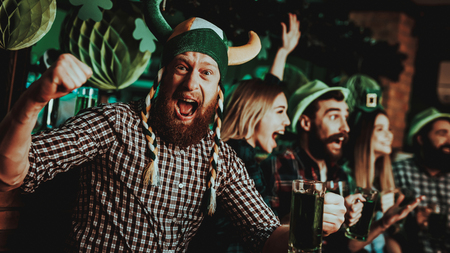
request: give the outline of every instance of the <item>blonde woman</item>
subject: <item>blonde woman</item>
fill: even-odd
[[[402,208],[399,207],[400,202],[403,198],[403,196],[395,203],[393,191],[395,186],[391,165],[390,155],[392,151],[392,147],[393,135],[390,129],[389,120],[386,113],[379,105],[374,108],[362,107],[357,107],[351,114],[349,118],[349,124],[352,128],[345,154],[348,162],[345,167],[350,175],[350,188],[353,193],[356,186],[364,188],[372,188],[384,193],[380,198],[380,207],[372,224],[367,241],[350,240],[348,245],[351,252],[356,252],[364,248],[367,252],[384,253],[385,241],[383,234],[391,225],[404,218],[422,200],[418,197],[414,202]],[[353,208],[355,204],[346,202],[347,208]]]

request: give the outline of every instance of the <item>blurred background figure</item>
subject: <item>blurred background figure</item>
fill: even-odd
[[[406,219],[403,230],[392,236],[396,241],[396,246],[404,252],[450,252],[450,222],[449,216],[450,196],[450,114],[446,113],[442,113],[433,107],[431,107],[415,115],[410,124],[409,130],[406,141],[414,149],[414,157],[394,162],[393,169],[395,180],[398,186],[406,187],[414,191],[414,196],[425,195],[426,199]]]

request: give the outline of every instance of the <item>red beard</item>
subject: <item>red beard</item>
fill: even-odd
[[[169,105],[170,98],[165,95],[163,84],[160,88],[159,94],[155,102],[150,111],[150,124],[157,135],[164,141],[183,148],[199,143],[202,138],[204,138],[210,129],[209,125],[212,121],[213,116],[215,111],[216,103],[212,103],[209,105],[204,113],[196,112],[197,114],[193,121],[189,124],[184,123],[177,118],[174,108]],[[196,110],[200,110],[201,104]]]

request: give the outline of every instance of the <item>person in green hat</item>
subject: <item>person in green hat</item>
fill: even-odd
[[[193,17],[181,23],[172,29],[162,17],[159,9],[161,0],[153,1],[145,0],[143,9],[150,29],[164,46],[161,59],[161,67],[156,80],[147,97],[138,101],[101,105],[81,112],[57,129],[30,135],[39,112],[49,100],[60,97],[83,85],[92,73],[91,69],[72,55],[64,54],[26,91],[0,125],[0,190],[6,191],[18,188],[31,194],[42,184],[53,179],[60,173],[75,169],[80,171],[79,186],[72,222],[71,233],[68,237],[64,252],[184,252],[205,216],[214,214],[217,205],[221,204],[239,227],[244,241],[256,252],[262,251],[271,252],[287,251],[288,226],[280,226],[279,221],[257,192],[242,163],[231,148],[220,140],[221,117],[223,110],[223,94],[221,84],[226,74],[228,65],[237,65],[247,62],[257,55],[260,49],[260,42],[257,35],[251,31],[248,44],[238,47],[228,48],[226,36],[221,29],[204,19]],[[325,219],[332,224],[328,228],[331,233],[337,230],[343,221],[343,215]],[[215,122],[212,130],[208,127],[213,117]]]
[[[406,187],[412,190],[415,197],[424,195],[425,199],[421,203],[407,218],[402,231],[391,236],[396,240],[390,243],[395,243],[400,246],[403,252],[450,252],[450,232],[450,218],[448,220],[450,204],[450,192],[448,188],[450,184],[450,113],[439,112],[434,106],[420,112],[414,116],[409,126],[409,130],[406,136],[406,142],[408,146],[412,147],[413,153],[413,157],[394,162],[393,165],[393,170],[395,182],[398,187]]]
[[[395,199],[396,193],[396,188],[391,167],[390,155],[392,151],[393,134],[390,130],[390,122],[386,112],[379,102],[381,95],[381,90],[373,90],[361,96],[363,101],[356,103],[348,120],[350,126],[352,130],[349,135],[349,140],[344,149],[344,153],[343,157],[346,162],[343,166],[345,171],[349,176],[349,190],[350,194],[354,194],[356,186],[376,190],[380,193],[375,212],[367,237],[366,241],[352,240],[348,240],[348,247],[351,252],[358,252],[363,249],[368,252],[373,253],[383,253],[386,249],[390,250],[392,248],[386,246],[385,239],[386,232],[392,225],[396,225],[398,221],[402,219],[419,204],[422,198],[419,198],[409,204],[411,205],[400,206],[400,198]]]
[[[347,139],[350,130],[347,123],[348,109],[345,99],[348,94],[348,89],[341,87],[330,87],[321,81],[315,80],[298,88],[290,98],[288,104],[288,112],[291,122],[288,138],[295,140],[294,144],[285,150],[273,153],[265,160],[261,164],[266,182],[266,187],[270,190],[267,194],[272,208],[281,219],[282,224],[289,222],[289,215],[291,203],[291,188],[292,180],[299,179],[306,179],[322,181],[347,181],[347,175],[337,163],[342,154],[342,148]],[[347,223],[352,224],[359,219],[362,208],[359,204],[348,213]],[[334,240],[332,235],[323,240],[327,241]],[[323,242],[324,253],[327,249],[327,243]],[[330,197],[337,194],[326,193]],[[339,248],[345,248],[346,244]],[[333,215],[332,213],[323,215]]]

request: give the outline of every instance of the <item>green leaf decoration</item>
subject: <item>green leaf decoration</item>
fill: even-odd
[[[70,0],[70,3],[75,6],[83,5],[82,6],[78,13],[78,17],[82,20],[86,20],[90,18],[95,21],[98,22],[102,20],[102,12],[100,8],[106,9],[108,10],[112,8],[113,4],[110,0]]]
[[[83,21],[73,12],[69,13],[63,23],[60,37],[61,49],[74,55],[83,62],[92,68],[93,74],[88,82],[93,86],[103,90],[111,90],[122,89],[134,83],[144,71],[152,53],[148,51],[142,52],[139,49],[139,41],[133,38],[132,32],[135,30],[135,19],[143,19],[143,15],[139,9],[131,2],[122,2],[123,5],[115,4],[111,10],[103,10],[103,19],[99,22],[95,22],[91,19]]]
[[[133,37],[137,40],[141,40],[139,48],[141,52],[150,51],[152,54],[156,49],[155,39],[157,42],[157,39],[151,32],[145,23],[144,20],[140,19],[135,19],[136,28],[133,33]]]
[[[50,29],[55,19],[57,9],[56,0],[0,0],[0,48],[8,50],[18,50],[32,46],[42,38]]]

